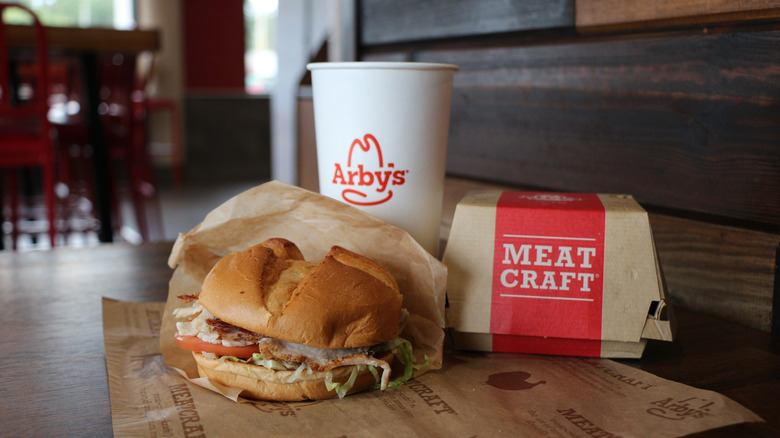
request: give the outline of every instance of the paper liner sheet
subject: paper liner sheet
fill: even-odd
[[[383,391],[371,391],[333,400],[306,402],[271,402],[235,403],[186,379],[166,366],[160,351],[158,338],[165,305],[161,303],[134,303],[103,299],[104,335],[114,433],[118,437],[199,437],[216,436],[331,437],[424,436],[429,437],[506,436],[573,437],[676,437],[737,423],[762,421],[758,416],[730,399],[714,392],[689,387],[610,360],[500,353],[473,353],[445,352],[441,370],[424,374],[402,386]]]

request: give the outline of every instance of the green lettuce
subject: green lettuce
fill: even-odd
[[[404,371],[402,375],[393,380],[388,383],[389,388],[400,386],[410,379],[414,371],[426,368],[430,366],[430,362],[427,355],[424,356],[425,362],[418,364],[414,363],[414,359],[413,348],[411,342],[401,337],[397,337],[389,341],[375,347],[376,352],[392,351],[404,365]],[[374,387],[378,388],[379,384]]]
[[[344,383],[334,382],[332,379],[332,372],[329,370],[326,374],[325,382],[327,390],[331,391],[335,390],[339,398],[343,398],[353,386],[359,373],[367,368],[365,364],[358,364],[352,370],[350,376]],[[375,370],[372,371],[376,379],[378,376]],[[374,369],[373,365],[368,368]]]
[[[378,353],[389,351],[394,353],[404,365],[404,371],[402,375],[392,380],[388,384],[389,388],[400,386],[410,379],[414,371],[426,368],[430,366],[430,361],[427,355],[425,355],[425,362],[420,364],[414,363],[414,359],[413,348],[411,342],[401,337],[396,337],[394,339],[378,345],[372,348],[371,355]],[[376,383],[372,389],[378,389],[380,386],[380,377],[376,368],[371,365],[360,364],[353,368],[349,377],[345,383],[333,382],[331,370],[327,372],[325,380],[326,388],[330,391],[335,390],[340,399],[347,394],[354,384],[359,373],[367,368],[374,377]]]
[[[244,359],[238,358],[234,356],[221,356],[218,360],[219,362],[223,362],[226,360],[237,362],[262,366],[269,369],[278,371],[291,369],[282,362],[282,361],[266,359],[261,353],[254,353],[250,358]]]

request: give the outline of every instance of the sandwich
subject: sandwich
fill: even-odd
[[[402,307],[403,299],[395,278],[379,264],[354,252],[335,245],[319,262],[306,262],[297,245],[285,239],[274,238],[244,250],[231,253],[219,260],[205,277],[199,294],[179,296],[189,304],[175,310],[177,332],[174,336],[179,347],[192,351],[200,376],[225,386],[241,389],[241,396],[254,399],[279,401],[314,400],[340,397],[375,387],[382,390],[401,384],[410,378],[414,368],[411,343],[398,336],[407,312]],[[397,377],[391,380],[395,363]]]

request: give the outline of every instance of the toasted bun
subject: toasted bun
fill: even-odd
[[[202,354],[193,352],[200,376],[206,377],[211,381],[233,388],[242,389],[240,396],[260,400],[283,401],[318,400],[338,397],[336,390],[328,391],[325,382],[326,372],[313,371],[311,374],[303,372],[291,382],[287,382],[295,371],[275,371],[259,366],[226,360],[221,362],[217,359],[206,358]],[[370,371],[367,369],[359,372],[354,384],[347,394],[359,392],[370,388],[376,384],[376,379]],[[348,379],[354,366],[342,366],[331,370],[333,382],[343,383]],[[391,353],[381,359],[391,362],[394,357]]]
[[[233,325],[267,336],[315,347],[331,349],[365,347],[384,342],[397,336],[402,299],[398,286],[393,276],[378,264],[358,254],[336,246],[318,263],[305,262],[299,250],[292,242],[277,237],[245,250],[227,255],[214,266],[204,281],[199,298],[200,303],[213,315]]]

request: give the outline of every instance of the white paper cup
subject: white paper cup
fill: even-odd
[[[312,72],[313,96],[320,193],[348,203],[405,230],[431,254],[436,255],[438,246],[453,79],[457,66],[445,64],[381,62],[345,62],[341,63],[313,63],[306,66]]]

